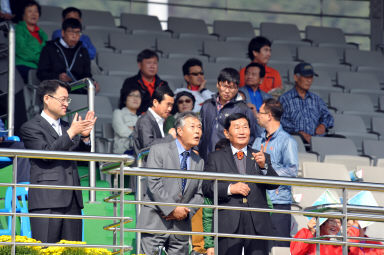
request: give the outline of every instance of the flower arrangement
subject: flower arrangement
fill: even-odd
[[[113,253],[104,248],[88,248],[72,247],[52,246],[45,248],[38,246],[16,246],[16,254],[19,255],[111,255]],[[16,236],[16,242],[35,243],[42,243],[34,239],[23,236]],[[7,255],[11,253],[11,245],[0,245],[0,255]],[[62,240],[57,244],[86,244],[85,242],[73,241]],[[0,237],[0,242],[11,242],[11,236],[4,235]]]

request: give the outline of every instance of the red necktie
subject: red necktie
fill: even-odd
[[[242,160],[244,157],[244,152],[243,151],[239,151],[238,150],[237,155],[238,160]]]

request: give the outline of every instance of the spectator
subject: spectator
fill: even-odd
[[[182,91],[177,94],[176,93],[175,102],[171,114],[166,120],[164,124],[164,132],[167,133],[170,129],[174,127],[175,120],[179,114],[184,112],[191,111],[193,110],[195,103],[195,98],[190,92],[184,91]]]
[[[213,151],[217,142],[222,138],[225,138],[223,131],[224,131],[224,126],[225,118],[233,113],[244,113],[250,120],[250,129],[251,127],[250,145],[254,142],[255,137],[259,136],[259,130],[254,116],[252,112],[243,100],[235,100],[238,93],[239,74],[238,71],[232,68],[225,68],[220,71],[217,84],[218,94],[205,102],[204,103],[201,109],[200,115],[202,119],[203,127],[203,135],[199,147],[200,156],[205,160],[207,159],[209,153]]]
[[[42,82],[38,89],[38,95],[44,106],[43,112],[24,124],[21,129],[22,138],[27,149],[35,150],[54,151],[90,151],[90,133],[93,128],[97,118],[94,116],[94,112],[88,112],[83,120],[76,113],[71,124],[59,119],[66,115],[67,108],[71,100],[68,96],[70,88],[67,84],[56,80],[48,80]],[[83,206],[82,194],[80,190],[52,189],[35,189],[31,188],[28,194],[28,208],[30,213],[77,215],[81,215],[81,210]],[[31,159],[31,175],[30,180],[31,184],[62,186],[80,186],[80,182],[76,161],[64,160],[40,159]],[[56,243],[63,239],[67,240],[78,241],[82,241],[82,220],[78,219],[58,218],[46,218],[30,217],[32,236],[33,238],[45,243]]]
[[[126,90],[126,95],[124,96],[125,100],[120,102],[119,109],[114,110],[112,119],[112,123],[115,135],[114,138],[114,147],[113,152],[119,154],[124,153],[129,154],[133,154],[133,138],[132,134],[134,130],[138,118],[137,111],[140,106],[141,102],[141,93],[137,87],[132,87]]]
[[[93,78],[90,69],[90,61],[88,51],[82,47],[82,42],[79,41],[81,34],[82,26],[79,20],[70,18],[63,21],[62,26],[62,38],[59,38],[53,41],[49,41],[45,47],[43,48],[38,67],[37,76],[41,81],[46,80],[57,79],[64,82],[73,82],[85,78]],[[80,93],[87,93],[87,89],[83,88],[78,91]],[[98,85],[96,82],[96,91],[98,91]]]
[[[182,91],[187,91],[191,93],[195,98],[196,102],[193,111],[196,112],[200,112],[201,106],[206,100],[211,98],[214,93],[209,90],[205,87],[206,85],[206,81],[204,77],[203,65],[201,61],[195,58],[191,58],[186,61],[182,67],[184,78],[187,84],[187,88],[177,88],[175,91],[175,95]]]
[[[18,157],[17,164],[17,183],[24,182],[29,182],[30,180],[30,162],[28,158],[26,158]],[[24,144],[23,142],[8,140],[7,132],[4,125],[3,121],[0,119],[0,148],[19,149],[25,149]],[[13,164],[13,161],[0,161],[0,169],[10,165]]]
[[[160,86],[162,87],[157,87],[153,93],[151,105],[148,110],[145,114],[139,117],[136,124],[133,135],[134,139],[134,145],[135,155],[137,155],[141,149],[149,147],[154,144],[169,141],[176,137],[175,128],[170,129],[167,136],[165,136],[163,127],[165,119],[169,116],[173,106],[174,102],[174,95],[171,89],[167,86]]]
[[[265,76],[260,86],[260,89],[265,92],[269,92],[271,90],[275,88],[282,88],[282,82],[281,77],[278,71],[267,65],[271,56],[271,46],[272,44],[267,38],[260,36],[254,38],[249,42],[248,49],[248,56],[253,63],[259,63],[265,67]],[[243,87],[245,84],[245,68],[240,69],[240,87]]]
[[[280,124],[280,119],[283,112],[283,108],[278,100],[270,98],[263,103],[257,116],[258,124],[266,130],[261,135],[261,137],[257,137],[252,147],[260,151],[262,146],[264,147],[264,152],[268,153],[271,157],[271,162],[274,169],[279,176],[293,177],[297,177],[298,171],[298,151],[296,141],[287,133],[283,129]],[[274,209],[291,210],[292,199],[291,186],[281,185],[275,190],[267,190],[268,194]],[[291,215],[289,214],[272,213],[271,217],[276,236],[285,237],[290,237],[291,225]],[[289,242],[275,241],[273,246],[280,246],[289,247]]]
[[[158,62],[159,58],[156,52],[148,49],[145,49],[138,54],[137,59],[139,70],[138,74],[134,76],[130,77],[125,80],[121,90],[121,95],[124,94],[127,89],[132,86],[138,86],[140,91],[142,95],[142,103],[138,111],[139,115],[146,111],[151,104],[151,98],[156,88],[164,86],[168,87],[168,82],[161,80],[157,74],[158,70]]]
[[[240,174],[255,175],[278,176],[272,167],[269,154],[265,154],[262,147],[260,151],[254,150],[248,146],[251,132],[249,121],[246,115],[239,113],[235,113],[228,116],[225,121],[224,133],[226,138],[230,141],[230,145],[220,150],[211,153],[204,168],[207,172],[219,172],[229,174]],[[277,185],[236,182],[219,181],[217,188],[219,205],[223,206],[227,206],[267,208],[266,189],[277,189]],[[250,235],[269,235],[273,233],[271,223],[270,214],[258,212],[226,210],[218,210],[218,231],[221,233]],[[229,238],[219,237],[218,254],[241,254],[244,247],[244,254],[267,254],[268,246],[266,240],[249,239]],[[214,180],[205,180],[203,183],[203,190],[204,196],[212,200],[214,196]]]
[[[283,106],[284,112],[281,119],[281,123],[285,131],[291,134],[299,134],[305,142],[310,143],[311,137],[314,136],[324,136],[329,128],[333,127],[334,120],[323,100],[317,95],[309,91],[310,88],[313,81],[313,75],[317,76],[313,69],[312,65],[308,63],[301,63],[295,66],[294,73],[295,87],[283,94],[279,100]]]
[[[259,89],[260,84],[262,83],[265,76],[265,70],[264,66],[258,63],[249,63],[245,69],[245,86],[239,89],[239,91],[243,92],[245,96],[247,104],[253,111],[255,115],[263,103],[263,101],[269,98],[272,98],[272,96]]]
[[[313,255],[317,254],[316,251],[316,244],[310,243],[299,242],[293,241],[290,245],[290,249],[291,255]],[[330,218],[322,222],[320,226],[320,236],[329,235],[337,235],[341,228],[341,219],[334,219]],[[309,239],[314,238],[316,234],[316,219],[312,218],[307,224],[307,228],[303,228],[296,234],[294,238]],[[320,255],[339,255],[343,254],[342,250],[342,246],[338,245],[328,245],[320,244]],[[329,240],[329,238],[324,238],[325,240]]]
[[[151,147],[148,157],[147,164],[148,168],[174,169],[202,171],[204,166],[204,161],[191,149],[198,145],[202,132],[201,122],[195,113],[188,112],[184,112],[176,119],[175,126],[177,135],[175,140],[170,141],[166,143],[157,144]],[[186,179],[155,177],[147,177],[147,189],[143,199],[144,201],[192,204],[203,204],[202,184],[202,180],[194,179]],[[191,231],[191,218],[195,213],[198,208],[190,208],[182,206],[143,206],[140,214],[138,218],[138,228],[154,229],[159,230]],[[160,245],[166,248],[168,254],[188,254],[189,235],[158,234],[142,233],[142,241],[143,253],[148,254],[157,254]]]
[[[89,56],[91,60],[95,59],[96,55],[96,49],[89,38],[90,37],[84,34],[81,34],[80,39],[81,43],[82,41],[82,46],[87,49]],[[81,10],[78,9],[74,7],[68,7],[62,11],[62,17],[63,21],[69,18],[73,18],[79,20],[81,23],[82,14]],[[61,29],[56,29],[52,34],[52,40],[56,40],[58,38],[62,38],[62,34]]]
[[[46,45],[47,37],[46,33],[37,26],[37,23],[41,14],[41,8],[39,4],[35,1],[30,1],[25,4],[23,11],[23,20],[18,23],[15,28],[16,36],[16,47],[15,45],[16,56],[15,65],[23,79],[26,84],[28,81],[28,74],[30,69],[37,69],[41,52],[44,46]]]

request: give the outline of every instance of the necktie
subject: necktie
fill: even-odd
[[[59,136],[61,136],[61,130],[60,125],[56,125],[55,123],[52,123],[52,126]]]
[[[183,157],[182,158],[180,166],[181,170],[187,170],[187,160],[189,156],[189,152],[188,151],[184,151],[182,154]],[[182,194],[184,194],[184,191],[186,184],[187,179],[184,179],[183,177],[182,182]]]

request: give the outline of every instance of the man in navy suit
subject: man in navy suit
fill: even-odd
[[[90,147],[90,133],[94,125],[97,118],[94,116],[94,112],[89,111],[83,119],[76,113],[71,124],[59,119],[65,115],[71,99],[67,96],[70,88],[67,84],[57,80],[46,80],[41,83],[38,89],[38,93],[40,100],[44,103],[44,108],[40,115],[37,115],[32,119],[24,124],[21,129],[21,136],[27,149],[53,151],[89,151]],[[29,202],[28,207],[30,213],[81,215],[81,210],[83,206],[82,194],[80,190],[38,189],[32,187],[29,191]],[[50,185],[56,186],[60,185],[75,186],[79,186],[80,182],[76,162],[68,160],[31,159],[31,167],[30,180],[31,184]],[[32,237],[43,242],[55,243],[63,239],[80,241],[82,238],[82,220],[55,218],[44,218],[30,217]]]

